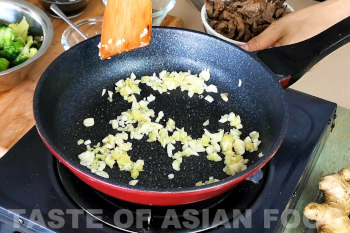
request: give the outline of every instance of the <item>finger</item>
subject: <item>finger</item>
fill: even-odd
[[[244,45],[243,45],[240,47],[248,51],[255,51],[265,49],[270,47],[277,43],[280,37],[280,33],[278,33],[278,29],[275,29],[272,25],[267,28],[267,29],[257,36],[253,38]]]

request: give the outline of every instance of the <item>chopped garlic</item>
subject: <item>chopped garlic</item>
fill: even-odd
[[[235,140],[232,135],[226,133],[223,137],[221,141],[220,142],[221,148],[223,152],[225,152],[231,150],[232,150],[233,144]]]
[[[105,178],[109,178],[108,172],[107,174],[105,171],[96,171],[96,174],[100,176]]]
[[[173,132],[176,127],[175,126],[175,121],[169,118],[166,124],[166,128],[169,132]]]
[[[204,99],[209,102],[210,102],[210,103],[214,101],[213,97],[212,97],[209,95],[207,95]]]
[[[258,139],[259,137],[259,133],[255,131],[252,132],[248,135],[250,136],[252,140]]]
[[[84,119],[83,123],[85,127],[90,127],[94,125],[94,118],[87,118],[85,119]]]
[[[80,145],[84,143],[84,141],[85,140],[81,139],[79,140],[78,140],[77,144]]]
[[[236,116],[232,111],[230,114],[229,112],[228,118],[227,118],[229,122],[233,121],[236,117]]]
[[[139,95],[141,91],[139,84],[141,82],[162,94],[179,88],[183,91],[187,91],[190,97],[197,93],[201,99],[204,91],[217,93],[217,87],[214,85],[208,85],[204,82],[210,80],[210,75],[209,70],[203,70],[199,75],[191,74],[191,72],[171,72],[163,71],[159,73],[159,78],[155,73],[151,76],[144,76],[140,79],[136,78],[135,74],[131,73],[129,78],[120,80],[116,83],[115,91],[121,95],[125,101],[131,103],[131,108],[126,111],[121,113],[117,118],[110,121],[112,128],[121,132],[114,135],[109,135],[101,141],[103,142],[90,147],[91,140],[84,141],[80,140],[77,142],[86,144],[86,152],[81,153],[79,157],[81,164],[87,167],[95,174],[108,178],[108,174],[103,170],[107,166],[111,168],[116,164],[121,171],[128,171],[133,179],[129,184],[134,186],[137,182],[136,179],[143,170],[144,160],[138,160],[134,163],[128,153],[132,149],[132,144],[125,141],[129,138],[139,140],[146,136],[148,142],[158,142],[167,151],[167,155],[173,159],[172,166],[174,170],[179,171],[184,157],[193,156],[199,156],[199,153],[205,152],[208,160],[216,162],[223,160],[222,154],[225,156],[224,160],[225,166],[224,171],[228,175],[233,175],[246,169],[248,161],[241,156],[247,151],[251,152],[257,150],[260,143],[259,137],[259,133],[255,131],[251,132],[244,140],[240,140],[242,124],[240,117],[232,112],[221,117],[219,122],[224,123],[229,122],[232,127],[228,133],[221,129],[216,132],[212,133],[205,129],[201,138],[195,139],[188,135],[184,128],[180,129],[175,127],[175,121],[169,118],[164,126],[158,122],[165,116],[162,110],[154,120],[155,114],[153,109],[148,108],[148,104],[156,99],[152,94],[142,100],[138,101],[135,95]],[[212,96],[208,95],[203,99],[209,102],[215,101]],[[176,152],[175,143],[182,143],[182,149]],[[206,184],[210,182],[219,181],[210,176],[209,181],[201,182],[202,184]],[[227,101],[227,93],[221,93],[221,98]],[[112,102],[113,92],[108,91],[109,100]],[[203,127],[209,125],[209,119],[203,123]],[[168,178],[173,179],[175,174],[169,174]],[[106,89],[102,89],[102,95],[106,94]]]
[[[207,86],[205,90],[207,91],[205,92],[209,92],[216,93],[218,92],[217,86],[216,86],[212,84],[208,86]]]
[[[141,38],[145,37],[148,33],[148,29],[146,28],[145,27],[143,31],[140,35],[140,39]]]
[[[138,182],[138,180],[131,180],[129,183],[129,185],[135,186]]]
[[[229,115],[227,114],[226,114],[222,116],[221,117],[219,121],[220,123],[224,123],[228,121],[228,119]]]
[[[80,160],[80,164],[84,166],[88,166],[91,165],[94,159],[94,153],[90,151],[85,151],[87,152],[84,152],[78,155],[78,156]]]
[[[109,97],[107,98],[111,103],[113,100],[113,94],[115,94],[111,91],[109,91],[107,92]]]
[[[205,69],[199,74],[199,78],[203,79],[204,81],[208,81],[210,78],[210,70],[209,69]]]
[[[173,151],[175,148],[170,142],[167,147],[167,151],[168,157],[173,157]]]
[[[159,123],[159,122],[164,116],[163,110],[162,112],[161,110],[158,114],[158,116],[155,121],[155,122]]]
[[[235,140],[233,144],[234,149],[236,153],[236,154],[241,155],[243,155],[245,152],[245,145],[244,141],[243,141],[240,139],[235,139]]]
[[[218,162],[222,160],[222,159],[217,153],[214,153],[207,155],[207,158],[208,160]]]
[[[116,46],[118,46],[125,42],[125,39],[123,38],[118,40],[117,41]]]
[[[154,101],[156,99],[154,95],[151,94],[151,95],[147,97],[147,101],[150,102]]]
[[[179,171],[180,171],[180,165],[182,162],[182,158],[181,157],[173,161],[172,166],[174,170]]]
[[[148,43],[144,42],[141,41],[140,46],[140,47],[144,47],[148,45]]]
[[[168,179],[173,179],[174,178],[174,174],[170,173],[172,174],[168,174]]]
[[[259,158],[263,157],[264,155],[261,151],[258,155]]]
[[[246,151],[253,152],[254,150],[254,145],[250,137],[248,135],[244,140],[245,145],[245,149]]]
[[[228,93],[221,93],[220,95],[222,99],[226,102],[228,101]]]
[[[239,115],[236,115],[234,119],[230,121],[230,126],[237,128],[235,129],[240,129],[242,128],[241,119]]]
[[[209,136],[211,140],[211,143],[215,143],[220,142],[223,137],[224,133],[224,130],[220,129],[217,133],[210,133],[208,130],[204,129],[205,133],[205,135]]]
[[[239,156],[225,156],[225,163],[226,165],[224,169],[227,175],[234,175],[242,171],[246,170],[247,166],[245,165],[249,162],[248,161],[247,159],[243,159],[242,156],[238,155]]]
[[[209,180],[204,182],[204,183],[201,181],[198,182],[194,185],[197,186],[201,186],[214,183],[219,181],[220,180],[213,178],[215,177],[210,176],[212,177],[209,177]]]
[[[91,140],[87,140],[83,143],[86,145],[87,145],[91,144]]]
[[[119,124],[117,120],[111,120],[109,123],[111,124],[113,129],[117,129],[119,126]]]
[[[116,85],[115,90],[118,93],[126,100],[129,102],[133,102],[136,101],[135,94],[140,95],[141,90],[138,85],[140,82],[140,80],[136,80],[136,78],[135,74],[131,73],[130,77],[125,79],[125,80],[122,79],[118,81],[115,85]]]
[[[190,98],[195,94],[202,94],[207,86],[204,79],[195,75],[193,75],[189,72],[169,72],[165,71],[160,72],[158,78],[155,73],[151,76],[145,76],[141,78],[141,83],[145,83],[148,86],[162,94],[163,93],[168,93],[169,90],[174,90],[180,86],[181,91],[187,91]]]
[[[243,80],[239,79],[238,87],[241,87],[242,83],[242,81]]]

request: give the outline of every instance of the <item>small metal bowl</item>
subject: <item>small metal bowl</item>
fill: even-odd
[[[20,22],[24,15],[29,25],[29,34],[35,36],[43,36],[43,42],[37,53],[33,57],[22,63],[16,66],[1,72],[0,73],[0,92],[7,90],[15,86],[22,81],[30,70],[35,61],[39,58],[46,52],[48,48],[51,43],[53,35],[53,27],[51,22],[48,16],[40,9],[32,4],[22,0],[2,0],[0,10],[0,23],[13,23]]]

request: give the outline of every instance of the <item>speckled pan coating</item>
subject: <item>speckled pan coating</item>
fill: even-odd
[[[128,189],[155,192],[183,192],[204,189],[225,184],[248,174],[272,157],[282,141],[287,127],[287,109],[283,91],[274,75],[252,55],[222,40],[198,32],[169,28],[153,28],[152,41],[149,47],[140,49],[116,56],[109,60],[101,61],[98,56],[99,37],[95,37],[81,43],[65,52],[54,61],[43,74],[36,88],[34,99],[34,113],[38,131],[54,151],[73,167],[88,175],[105,183]],[[258,152],[244,154],[250,160],[248,170],[229,178],[223,171],[224,162],[209,162],[203,152],[199,157],[193,156],[183,159],[180,172],[174,171],[171,166],[172,159],[167,156],[166,150],[157,143],[146,143],[146,139],[139,141],[132,141],[133,149],[130,153],[133,160],[145,159],[144,172],[140,172],[139,183],[135,186],[129,186],[130,172],[122,172],[116,167],[112,169],[105,169],[110,175],[109,179],[102,178],[91,173],[87,168],[80,165],[77,155],[85,150],[84,146],[77,146],[78,139],[89,139],[95,144],[110,133],[116,134],[107,122],[131,107],[116,93],[111,104],[101,94],[103,88],[114,91],[114,85],[119,79],[126,78],[133,72],[139,77],[164,70],[173,71],[188,71],[197,73],[208,67],[211,71],[210,83],[217,85],[219,93],[229,92],[229,102],[224,102],[217,93],[210,94],[215,101],[210,103],[195,96],[190,98],[179,90],[172,91],[170,95],[165,94],[161,95],[142,84],[141,98],[154,94],[157,100],[149,105],[156,113],[162,110],[165,114],[164,119],[171,118],[175,120],[178,127],[183,127],[194,137],[199,137],[203,132],[203,122],[210,118],[210,124],[207,128],[213,131],[224,127],[218,121],[221,115],[233,112],[241,115],[244,128],[243,133],[244,137],[254,129],[260,132],[262,143]],[[195,182],[208,180],[211,175],[222,181],[204,187],[194,187]],[[86,117],[94,117],[95,125],[89,128],[84,127],[82,123]],[[176,175],[174,179],[168,180],[169,173]],[[265,154],[261,159],[257,155],[261,152]],[[239,78],[242,80],[242,86],[238,87]]]

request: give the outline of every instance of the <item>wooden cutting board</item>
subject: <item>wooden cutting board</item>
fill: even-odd
[[[35,123],[34,121],[32,104],[33,95],[36,84],[46,67],[59,55],[64,51],[60,42],[63,31],[67,28],[67,24],[62,20],[50,17],[54,30],[54,36],[51,45],[48,50],[35,65],[27,76],[25,80],[17,86],[5,92],[0,92],[0,157],[6,153],[27,131],[33,127]],[[85,12],[79,17],[72,19],[73,22],[82,19],[92,17],[98,17],[103,15],[104,7],[101,0],[95,0],[90,2]],[[167,14],[161,26],[179,27],[183,27],[183,20]],[[42,8],[37,0],[26,0],[29,2]]]

